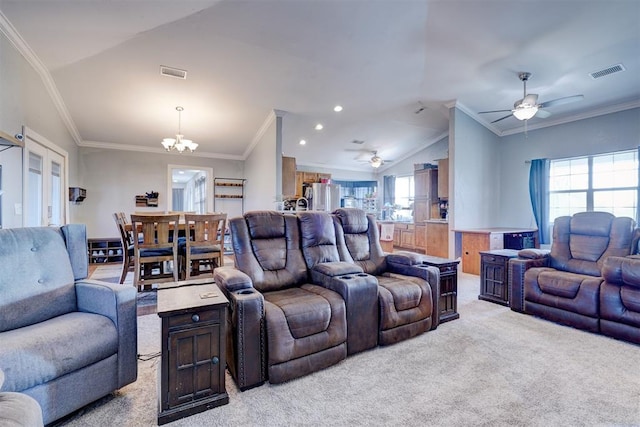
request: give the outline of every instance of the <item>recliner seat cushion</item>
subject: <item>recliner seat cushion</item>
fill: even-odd
[[[390,273],[386,273],[377,277],[379,286],[381,315],[380,320],[380,329],[385,330],[394,328],[429,318],[432,314],[432,302],[431,289],[427,282],[420,278]]]
[[[290,289],[268,293],[264,294],[265,300],[279,307],[285,317],[292,336],[297,339],[325,331],[328,328],[331,317],[331,308],[328,302],[323,297],[300,288],[292,288]]]
[[[599,317],[599,293],[603,278],[555,270],[547,267],[534,267],[526,271],[524,278],[525,310],[527,302],[531,302],[560,309],[594,318]]]
[[[0,364],[5,372],[4,391],[22,391],[78,370],[118,353],[118,335],[115,325],[108,317],[91,313],[74,312],[66,314],[29,326],[0,333]]]
[[[344,300],[337,293],[316,285],[306,284],[294,289],[265,293],[265,309],[268,349],[269,366],[290,361],[298,358],[316,353],[345,343],[347,334],[346,327],[346,313]]]

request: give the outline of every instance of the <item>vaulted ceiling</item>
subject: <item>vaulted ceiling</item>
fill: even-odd
[[[182,106],[182,133],[200,145],[194,155],[242,160],[273,110],[284,112],[283,153],[297,158],[298,164],[370,171],[367,160],[375,149],[382,158],[400,160],[438,140],[448,131],[448,107],[454,104],[499,135],[522,132],[524,123],[512,117],[493,123],[505,113],[477,114],[482,111],[509,109],[524,95],[518,72],[532,72],[527,91],[539,95],[538,102],[579,94],[585,95],[582,101],[548,107],[549,117],[528,120],[531,129],[640,106],[640,1],[632,0],[547,1],[460,0],[436,1],[400,0],[337,1],[241,0],[164,1],[0,0],[5,30],[16,33],[31,60],[43,66],[43,74],[50,76],[72,132],[80,145],[152,151],[161,151],[160,140],[177,134],[178,118],[175,106]],[[161,65],[188,71],[186,80],[162,76],[159,71]],[[588,74],[620,63],[627,70],[595,79]],[[340,113],[333,112],[335,104],[344,107]],[[313,129],[318,122],[324,129]]]

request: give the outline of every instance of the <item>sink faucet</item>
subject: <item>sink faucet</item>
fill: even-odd
[[[308,208],[308,201],[305,197],[301,197],[296,200],[295,210],[298,211],[298,210],[302,211],[306,211]],[[304,203],[304,207],[300,207],[300,202],[303,201]]]

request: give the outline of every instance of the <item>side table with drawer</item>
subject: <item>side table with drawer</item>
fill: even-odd
[[[157,313],[162,322],[161,335],[162,339],[158,386],[158,424],[160,425],[228,403],[229,399],[225,386],[226,320],[228,301],[216,284],[197,284],[203,281],[189,282],[187,281],[161,285],[165,285],[158,289]]]
[[[478,297],[479,299],[497,303],[502,305],[509,306],[509,272],[508,263],[511,258],[517,258],[519,250],[503,249],[499,250],[481,251],[480,293]]]
[[[423,264],[437,267],[440,271],[440,297],[439,301],[440,311],[440,323],[460,318],[457,310],[457,277],[459,260],[452,260],[444,258],[432,256],[425,256],[422,260]]]

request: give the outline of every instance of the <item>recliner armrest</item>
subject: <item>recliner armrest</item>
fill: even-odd
[[[135,287],[109,283],[96,280],[86,279],[75,283],[76,294],[78,311],[94,313],[106,316],[112,320],[118,331],[118,388],[135,381],[137,376],[137,291]]]
[[[253,284],[251,279],[248,275],[234,267],[227,266],[229,267],[222,267],[214,269],[214,280],[216,283],[225,294],[229,294],[236,291],[244,289],[253,288]]]
[[[529,268],[536,267],[545,267],[549,265],[549,257],[547,252],[546,256],[542,251],[536,253],[534,250],[527,250],[532,258],[510,258],[508,267],[509,271],[509,303],[511,310],[519,312],[524,312],[524,277],[525,273]],[[524,252],[524,250],[518,254]]]
[[[319,263],[312,267],[311,272],[313,278],[313,274],[318,274],[329,277],[341,276],[342,275],[352,274],[363,273],[363,269],[359,266],[355,264],[347,262],[338,261],[334,262]]]

